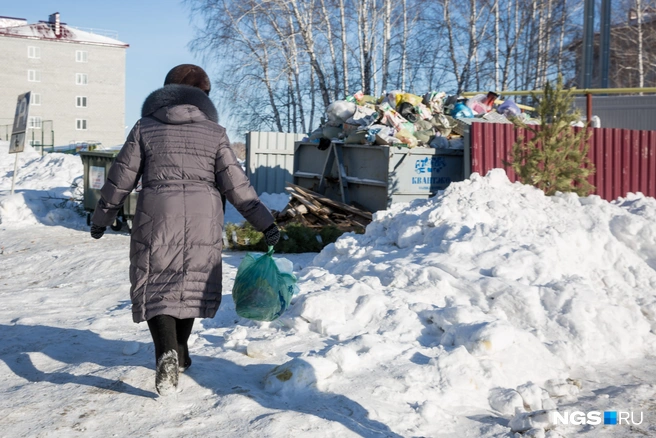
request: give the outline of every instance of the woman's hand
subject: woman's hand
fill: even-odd
[[[280,232],[278,226],[274,223],[263,231],[264,237],[266,242],[268,246],[273,246],[279,242],[280,236]]]
[[[92,223],[90,231],[91,237],[95,239],[99,239],[103,236],[106,229],[106,227],[97,225]]]

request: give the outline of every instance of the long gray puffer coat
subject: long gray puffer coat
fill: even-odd
[[[217,111],[203,90],[185,85],[167,85],[151,94],[144,102],[141,118],[133,128],[110,170],[92,219],[93,223],[102,226],[110,225],[129,194],[142,177],[142,186],[133,223],[130,248],[130,275],[133,318],[137,323],[159,315],[168,315],[178,318],[213,318],[221,302],[222,274],[221,264],[223,213],[220,193],[260,232],[275,222],[271,213],[259,199],[233,153],[224,128],[217,124]]]

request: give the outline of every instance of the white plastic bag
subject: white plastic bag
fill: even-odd
[[[327,118],[329,124],[333,126],[339,126],[347,120],[354,115],[357,109],[357,105],[354,103],[341,100],[337,100],[329,105],[326,110],[326,114]]]

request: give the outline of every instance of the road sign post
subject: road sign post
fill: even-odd
[[[12,179],[11,194],[12,196],[14,194],[15,182],[18,168],[17,164],[18,160],[18,154],[24,151],[29,111],[29,106],[31,93],[28,92],[18,96],[16,110],[12,130],[12,134],[10,139],[9,150],[9,154],[16,154],[15,157],[14,170]]]

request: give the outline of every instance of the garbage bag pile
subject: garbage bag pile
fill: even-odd
[[[494,121],[510,123],[512,118],[522,118],[524,122],[530,121],[515,102],[510,99],[495,107],[496,98],[500,97],[496,93],[480,94],[468,99],[456,96],[449,96],[444,92],[431,91],[421,96],[398,90],[394,90],[377,98],[360,92],[329,104],[320,126],[310,134],[308,141],[319,142],[323,139],[341,140],[349,144],[367,144],[390,145],[412,148],[416,147],[449,148],[453,149],[462,148],[462,129],[458,129],[459,119],[489,118],[494,117]]]

